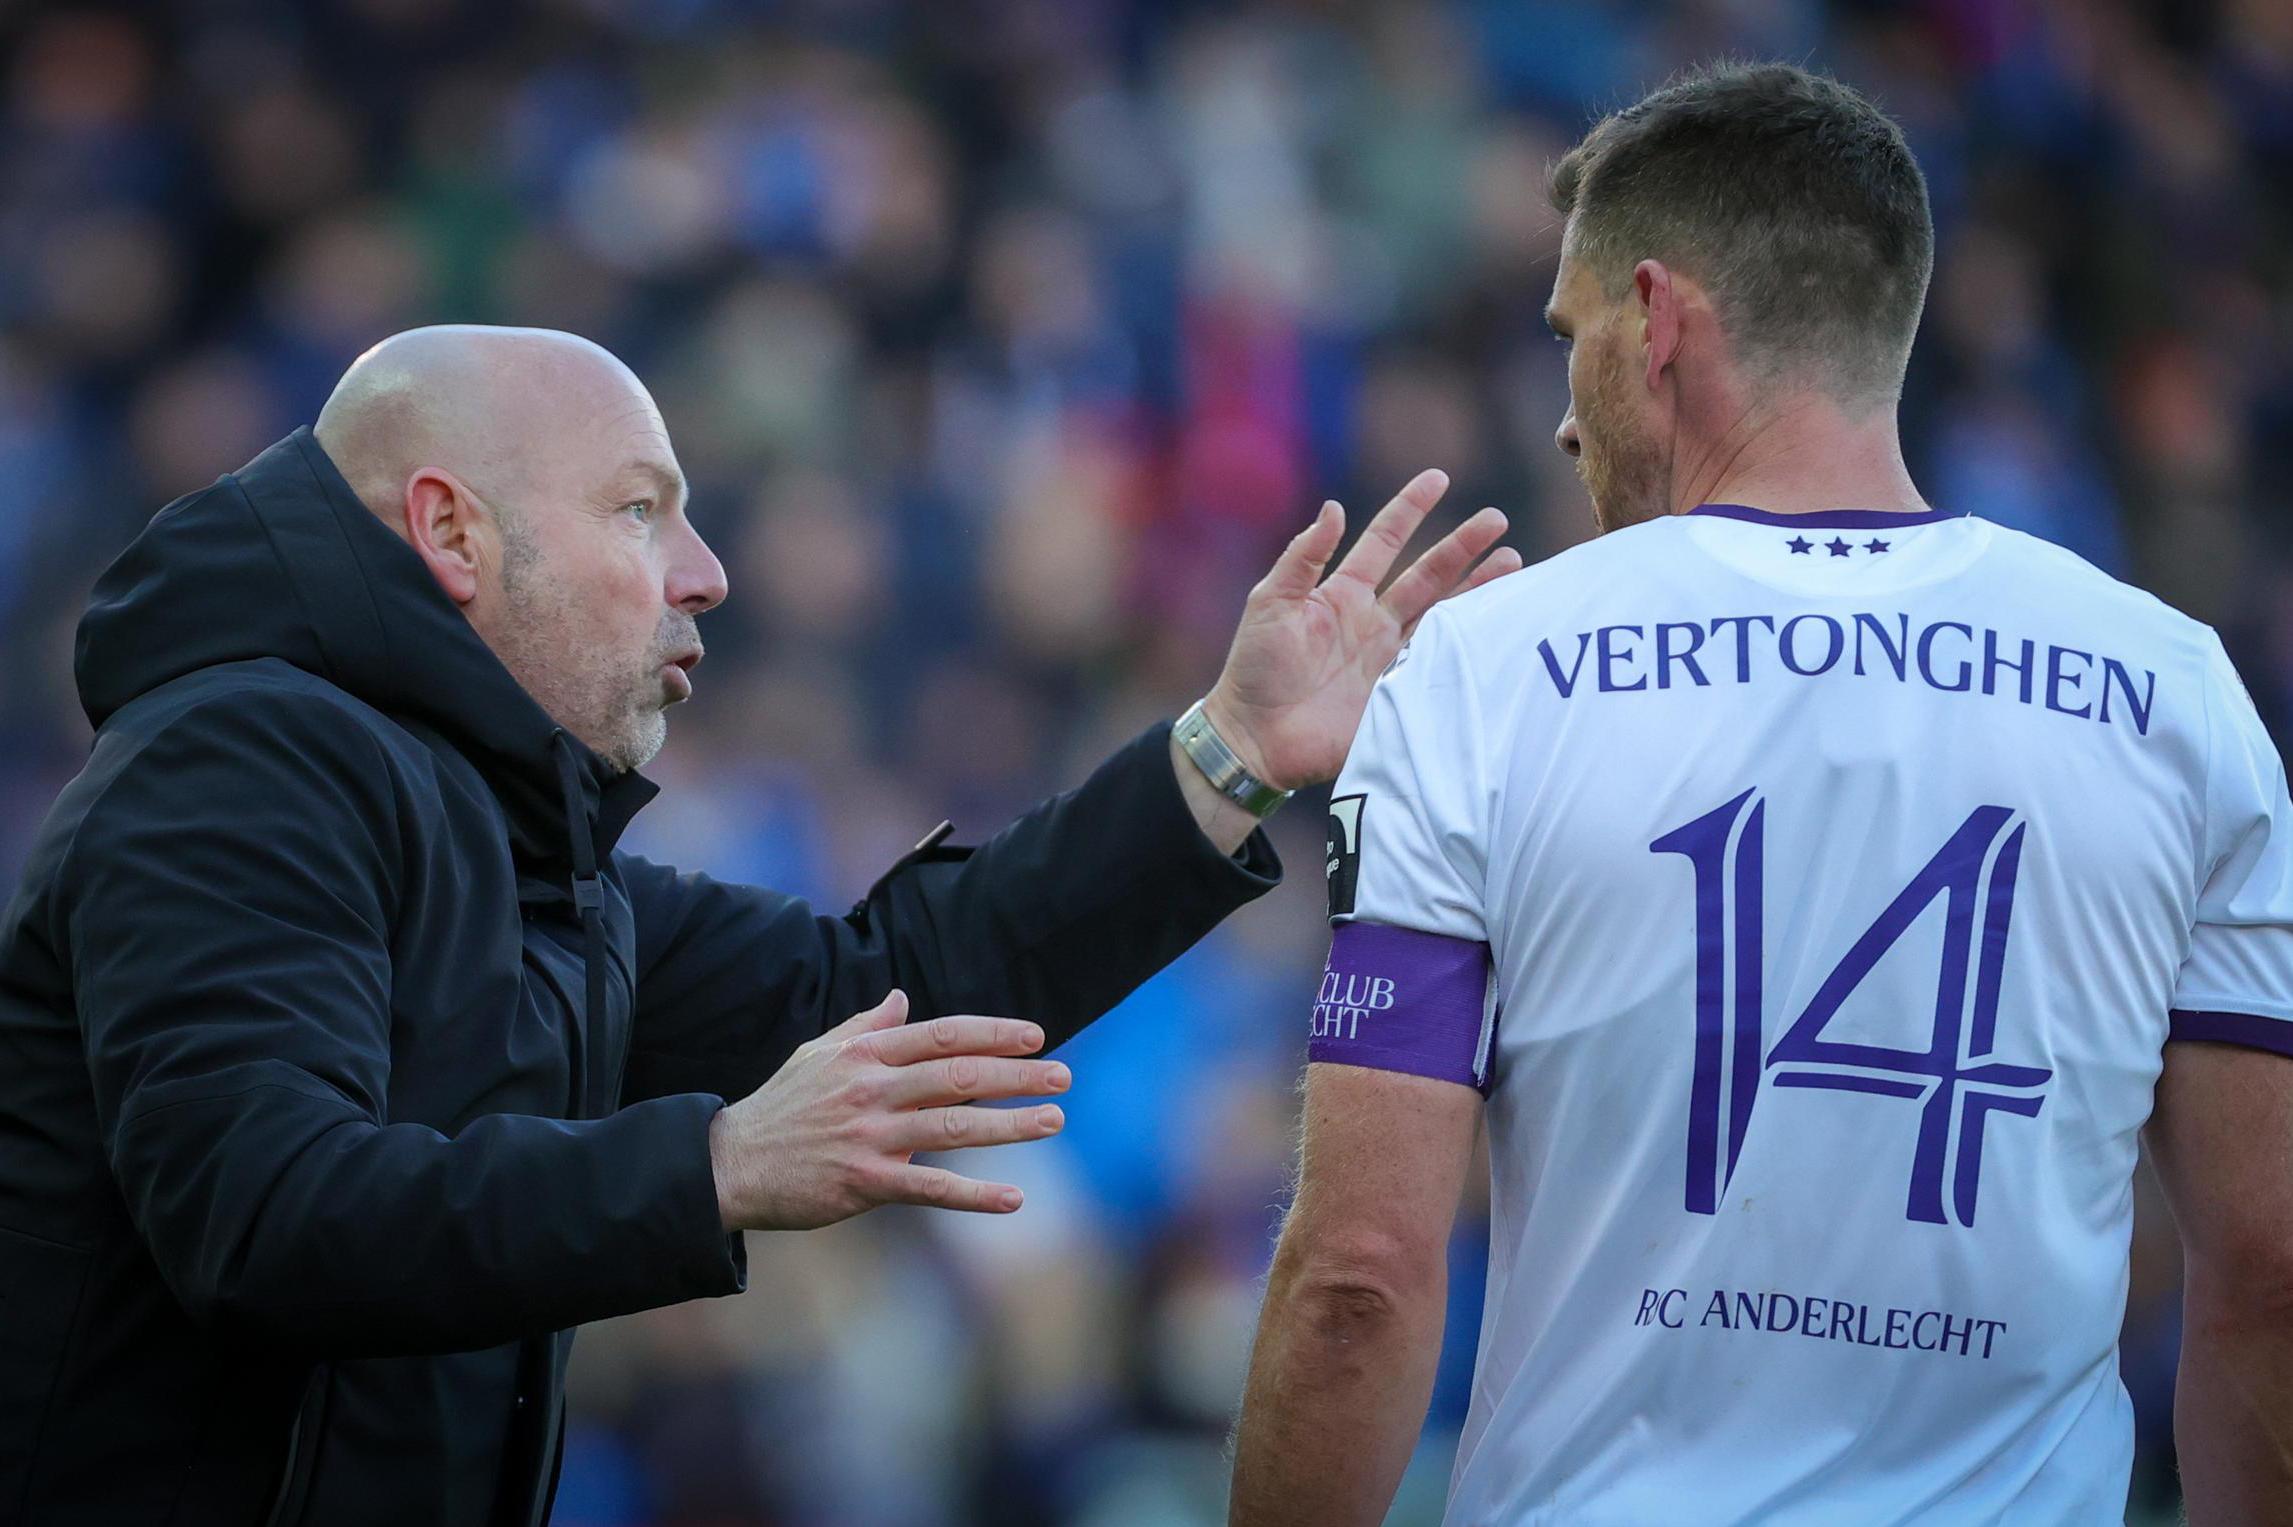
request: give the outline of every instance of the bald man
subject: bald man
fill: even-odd
[[[1494,510],[1474,517],[1377,592],[1443,482],[1428,472],[1383,510],[1333,571],[1343,515],[1328,504],[1252,593],[1225,668],[1203,701],[972,851],[928,841],[838,919],[773,892],[676,872],[615,848],[653,788],[641,775],[703,655],[698,619],[727,595],[722,567],[685,516],[686,486],[659,411],[635,375],[594,344],[546,332],[440,327],[393,337],[354,364],[316,423],[160,514],[99,581],[79,632],[75,676],[97,739],[43,826],[0,930],[0,1522],[531,1525],[550,1508],[570,1332],[585,1321],[743,1287],[740,1231],[816,1227],[891,1201],[1005,1214],[1020,1193],[911,1160],[918,1150],[1029,1141],[1060,1129],[1057,1105],[979,1106],[1060,1093],[1066,1068],[1041,1056],[1271,883],[1279,869],[1255,823],[1291,789],[1336,773],[1375,679],[1435,599],[1513,568]]]

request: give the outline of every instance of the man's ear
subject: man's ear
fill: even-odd
[[[1671,271],[1658,260],[1642,260],[1633,272],[1635,296],[1645,351],[1644,385],[1654,393],[1665,369],[1671,365],[1679,352],[1682,328],[1680,300]]]
[[[488,518],[465,486],[443,470],[424,468],[414,473],[406,483],[404,505],[407,540],[457,607],[467,607],[479,593],[486,554],[483,543]]]

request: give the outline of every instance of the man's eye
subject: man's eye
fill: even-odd
[[[622,506],[624,512],[633,512],[640,521],[650,521],[653,516],[654,505],[649,501],[633,501]]]

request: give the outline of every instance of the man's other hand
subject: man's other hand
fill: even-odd
[[[722,1110],[711,1125],[710,1146],[722,1219],[727,1230],[805,1230],[843,1220],[885,1203],[907,1203],[988,1213],[1009,1213],[1021,1205],[1020,1189],[913,1163],[913,1154],[1046,1138],[1063,1128],[1063,1113],[1056,1105],[1011,1109],[971,1106],[983,1101],[1057,1094],[1068,1088],[1069,1070],[1059,1062],[1018,1059],[1042,1048],[1044,1033],[1032,1023],[993,1017],[947,1016],[905,1027],[909,1001],[896,988],[879,1004],[802,1046],[756,1093]]]
[[[1357,543],[1325,580],[1321,574],[1344,537],[1345,513],[1335,501],[1326,502],[1312,524],[1294,539],[1250,595],[1223,671],[1204,703],[1209,720],[1254,775],[1277,788],[1294,789],[1333,779],[1342,766],[1373,686],[1433,603],[1521,568],[1519,553],[1502,547],[1475,566],[1508,526],[1501,511],[1485,507],[1439,541],[1380,591],[1412,536],[1448,487],[1447,475],[1431,469],[1418,475],[1372,519]]]

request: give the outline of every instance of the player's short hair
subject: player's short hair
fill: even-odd
[[[1622,294],[1639,260],[1656,258],[1699,281],[1713,297],[1724,329],[1747,364],[1764,377],[1805,379],[1859,408],[1898,397],[1933,264],[1933,229],[1925,180],[1899,128],[1867,98],[1834,79],[1780,63],[1728,63],[1695,70],[1598,123],[1553,169],[1550,191],[1555,208],[1574,221],[1574,249],[1610,298]]]

